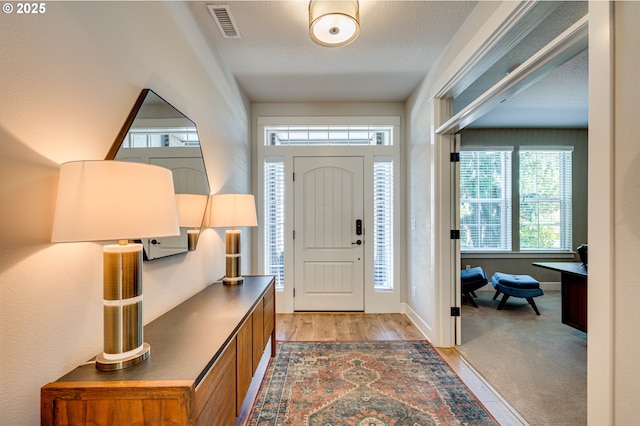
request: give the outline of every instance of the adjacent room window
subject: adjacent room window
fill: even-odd
[[[274,158],[266,158],[264,166],[264,202],[265,258],[265,273],[275,275],[276,283],[276,289],[280,289],[284,288],[284,204],[284,164],[281,158],[276,157]]]
[[[374,177],[373,181],[374,187],[374,280],[374,289],[389,290],[393,289],[393,163],[391,157],[374,157]]]
[[[520,241],[520,250],[572,250],[572,148],[554,148],[542,149],[535,147],[521,147],[519,154],[520,171],[519,175],[520,209],[519,231]]]
[[[465,150],[460,153],[460,226],[461,250],[466,251],[510,251],[512,247],[512,189],[511,185],[512,175],[512,147],[493,147],[489,150],[479,149]]]
[[[465,148],[460,155],[460,206],[461,250],[467,252],[510,252],[514,246],[516,251],[570,251],[572,247],[572,147],[523,146],[518,148],[507,147]],[[513,184],[517,187],[517,192],[512,194],[512,177],[516,178]],[[517,155],[517,162],[512,161],[512,154]]]

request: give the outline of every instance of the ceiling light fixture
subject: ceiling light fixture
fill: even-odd
[[[309,4],[309,33],[312,40],[319,45],[327,47],[335,47],[346,46],[355,40],[358,36],[360,28],[359,19],[359,1],[354,1],[340,0],[336,1],[312,0]]]

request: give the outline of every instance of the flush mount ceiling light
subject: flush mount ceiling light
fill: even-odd
[[[312,0],[309,4],[309,31],[311,39],[319,45],[329,47],[338,47],[347,45],[354,41],[358,36],[360,28],[359,25],[359,1],[354,1],[340,0],[336,1]]]

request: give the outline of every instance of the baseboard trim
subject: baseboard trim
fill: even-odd
[[[411,306],[406,303],[401,303],[401,313],[406,315],[409,319],[416,327],[425,337],[431,344],[432,342],[433,329],[415,312]]]

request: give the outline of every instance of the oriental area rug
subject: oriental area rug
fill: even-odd
[[[421,426],[426,425],[498,425],[494,419],[427,341],[376,341],[372,342],[278,342],[277,354],[268,367],[249,420],[250,426],[283,425],[337,426],[342,425],[374,426],[391,425]]]

